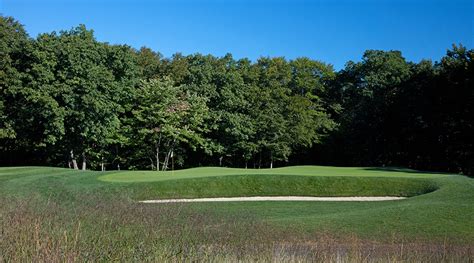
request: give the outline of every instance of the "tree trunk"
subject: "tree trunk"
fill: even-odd
[[[162,136],[160,132],[160,136],[157,144],[156,145],[155,149],[156,151],[156,161],[157,169],[155,170],[160,171],[160,164],[159,155],[160,151],[161,137]]]
[[[160,170],[160,166],[159,151],[159,147],[156,147],[156,161],[157,169],[155,170],[159,171]]]
[[[102,156],[101,165],[101,171],[105,171],[104,159]]]
[[[167,154],[162,167],[162,171],[166,171],[168,167],[169,161],[170,158],[173,152],[175,143],[176,141],[176,139],[174,139],[171,145],[170,149]]]
[[[72,149],[70,152],[71,161],[73,165],[73,168],[76,170],[78,170],[77,160],[76,160]]]
[[[248,167],[248,161],[246,159],[245,164],[245,169],[249,168]]]
[[[168,167],[169,161],[170,156],[171,158],[172,149],[170,149],[167,154],[163,165],[162,167],[162,171],[166,171]]]
[[[270,165],[270,169],[274,168],[273,167],[273,156],[272,152],[270,153],[271,157],[270,160],[271,158]]]
[[[84,152],[82,154],[82,161],[83,159],[82,166],[82,170],[85,171],[86,169],[86,156]]]

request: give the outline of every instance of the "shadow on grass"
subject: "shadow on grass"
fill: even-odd
[[[416,170],[408,168],[403,167],[389,166],[387,167],[371,167],[361,168],[364,170],[371,171],[375,171],[394,172],[413,173],[418,174],[428,173],[429,174],[451,175],[453,175],[453,173],[441,172],[430,171]]]

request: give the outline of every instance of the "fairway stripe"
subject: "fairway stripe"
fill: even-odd
[[[152,200],[138,201],[141,203],[172,203],[195,202],[225,202],[258,201],[359,201],[384,201],[401,200],[407,197],[382,196],[374,197],[322,197],[300,196],[256,196],[254,197],[229,197],[207,198],[181,199],[164,199]]]

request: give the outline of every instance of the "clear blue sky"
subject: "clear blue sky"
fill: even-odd
[[[417,61],[423,58],[438,60],[453,43],[461,43],[473,49],[474,37],[474,0],[386,0],[342,1],[330,0],[310,1],[230,0],[183,1],[121,0],[0,0],[0,14],[14,17],[23,24],[30,35],[35,37],[40,33],[69,29],[80,24],[85,24],[89,29],[93,29],[98,40],[112,43],[127,44],[136,48],[146,46],[160,52],[167,57],[176,52],[191,54],[196,52],[221,56],[228,52],[232,53],[236,59],[246,57],[254,60],[261,56],[283,56],[290,59],[305,56],[333,64],[336,69],[341,69],[348,60],[359,61],[365,49],[400,50],[408,60]]]

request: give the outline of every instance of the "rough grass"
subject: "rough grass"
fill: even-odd
[[[216,168],[192,169],[166,174],[151,172],[83,172],[57,168],[35,167],[0,168],[0,261],[184,261],[413,261],[443,261],[468,262],[473,260],[474,230],[471,222],[474,217],[474,180],[460,175],[428,174],[410,170],[393,170],[369,168],[300,167],[269,170],[220,169]],[[413,196],[405,200],[381,202],[244,202],[193,204],[137,204],[136,200],[153,198],[252,195],[396,195]],[[131,182],[135,175],[138,182]]]
[[[262,221],[250,214],[217,215],[211,210],[200,210],[188,205],[176,204],[165,206],[144,206],[122,200],[111,201],[104,204],[96,203],[97,196],[81,196],[85,203],[74,208],[66,208],[55,202],[49,201],[44,202],[37,198],[23,199],[10,199],[0,198],[2,215],[0,219],[1,236],[0,249],[0,262],[67,262],[114,261],[192,262],[196,261],[217,262],[387,262],[469,262],[473,257],[473,247],[469,245],[458,245],[447,242],[429,242],[405,239],[395,236],[384,242],[362,239],[354,235],[347,235],[342,238],[323,231],[305,232],[292,228],[277,228]]]

